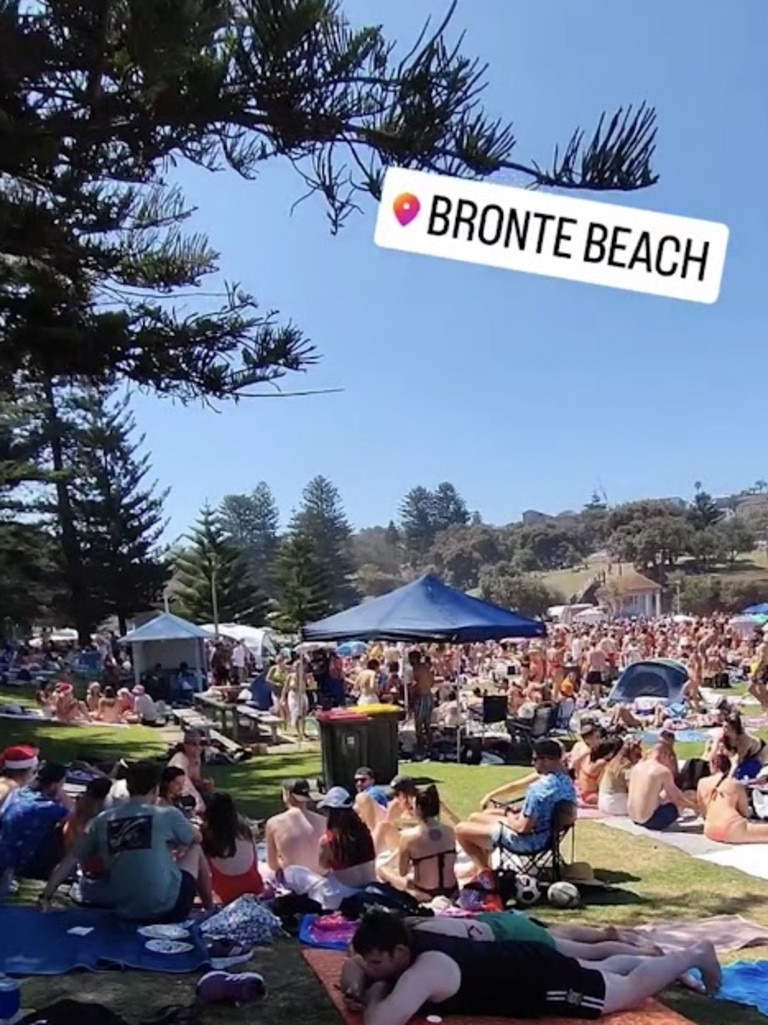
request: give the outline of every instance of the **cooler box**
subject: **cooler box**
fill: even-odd
[[[371,768],[378,783],[386,786],[398,773],[398,732],[399,710],[390,706],[376,705],[350,709],[335,710],[317,714],[320,733],[323,778],[326,787],[341,786],[353,794],[355,773],[360,766],[367,766]]]

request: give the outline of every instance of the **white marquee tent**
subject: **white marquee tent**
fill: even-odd
[[[122,639],[122,643],[131,646],[135,679],[138,683],[143,673],[158,664],[165,670],[177,669],[180,663],[185,662],[197,675],[202,685],[207,671],[207,663],[205,645],[210,636],[204,629],[170,613],[162,613],[143,625],[131,631]]]
[[[272,636],[268,630],[263,628],[257,628],[240,624],[220,624],[217,631],[214,624],[204,624],[201,628],[209,636],[218,635],[229,640],[244,641],[249,650],[254,654],[256,658],[263,659],[274,658],[277,653],[278,648]]]

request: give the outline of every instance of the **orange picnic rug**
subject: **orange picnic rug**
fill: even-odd
[[[348,1025],[360,1025],[361,1018],[347,1007],[337,986],[345,955],[338,952],[319,949],[308,949],[301,952],[317,976],[344,1021]],[[692,1025],[687,1019],[653,1000],[647,1002],[641,1009],[612,1015],[602,1019],[607,1025]],[[445,1025],[499,1025],[503,1020],[509,1025],[531,1025],[516,1019],[448,1016],[444,1020]],[[547,1018],[548,1025],[595,1025],[583,1019],[559,1019]]]

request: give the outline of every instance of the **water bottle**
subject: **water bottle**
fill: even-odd
[[[21,1008],[21,1001],[20,984],[16,980],[0,974],[0,1025],[9,1025],[17,1019]]]

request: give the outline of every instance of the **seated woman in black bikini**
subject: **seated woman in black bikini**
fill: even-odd
[[[398,849],[391,861],[378,867],[378,873],[382,880],[409,893],[421,902],[427,903],[437,896],[455,897],[458,887],[454,868],[457,855],[454,831],[451,827],[440,822],[440,798],[436,787],[432,784],[415,796],[415,806],[418,822],[416,826],[402,831]]]

